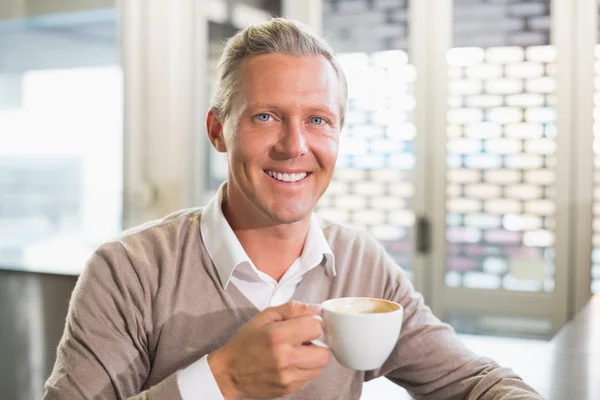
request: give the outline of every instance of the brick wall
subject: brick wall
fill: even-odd
[[[406,38],[408,37],[408,15],[407,0],[323,0],[323,35],[337,53],[360,52],[372,52],[390,50],[407,49],[408,45]]]
[[[454,48],[449,54],[448,171],[448,232],[449,250],[447,283],[453,286],[504,288],[514,290],[552,290],[554,204],[552,200],[554,180],[554,51],[548,45],[550,36],[550,1],[516,1],[456,0],[454,11]],[[412,120],[412,81],[415,72],[411,65],[407,39],[410,31],[407,21],[409,2],[402,0],[325,0],[324,5],[324,34],[337,52],[348,75],[350,94],[347,126],[343,137],[340,158],[332,186],[319,205],[319,211],[334,219],[370,230],[387,248],[399,264],[410,270],[410,238],[414,218],[411,205],[414,190],[411,172],[415,161],[411,143],[416,133]],[[548,267],[545,282],[516,280],[510,273],[511,260],[529,259]]]
[[[413,150],[413,140],[416,133],[412,114],[415,103],[413,92],[413,84],[416,74],[407,54],[408,16],[407,0],[325,0],[323,21],[325,37],[337,53],[349,83],[349,98],[346,124],[340,144],[340,154],[333,180],[329,189],[318,204],[317,211],[327,218],[369,231],[384,245],[391,256],[411,274],[411,236],[414,217],[412,202],[414,190],[412,172],[415,162]]]
[[[479,47],[508,46],[522,46],[545,45],[550,44],[550,4],[549,0],[465,0],[454,0],[454,47],[466,47],[475,46]]]
[[[526,46],[550,44],[550,29],[551,21],[549,0],[526,0],[522,1],[506,0],[454,0],[454,47]],[[323,0],[324,14],[324,35],[337,53],[356,52],[370,52],[401,49],[407,50],[409,33],[408,14],[409,0]]]
[[[486,49],[476,48],[454,48],[449,53],[449,103],[447,133],[447,211],[448,271],[445,282],[451,286],[533,291],[553,289],[555,186],[556,112],[554,108],[555,96],[555,51],[551,46],[509,47],[494,46]],[[518,277],[517,268],[521,263],[528,263],[526,274]]]

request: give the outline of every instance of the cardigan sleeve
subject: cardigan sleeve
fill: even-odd
[[[175,372],[156,385],[141,392],[150,372],[151,362],[148,350],[148,333],[147,314],[151,312],[151,297],[144,288],[144,279],[140,277],[140,271],[134,267],[125,250],[119,242],[102,245],[90,258],[78,280],[71,298],[64,332],[57,351],[57,357],[52,374],[46,382],[44,400],[83,399],[181,399]]]

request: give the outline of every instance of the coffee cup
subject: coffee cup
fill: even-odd
[[[376,369],[382,366],[393,350],[398,340],[403,320],[403,307],[397,303],[382,299],[363,297],[344,297],[325,301],[321,304],[322,310],[321,316],[314,316],[324,325],[324,334],[320,339],[312,341],[315,344],[330,349],[338,362],[345,367],[355,370],[364,371]]]

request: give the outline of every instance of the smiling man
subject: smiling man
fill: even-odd
[[[449,326],[440,322],[424,304],[401,269],[370,236],[315,217],[313,208],[328,186],[333,173],[344,116],[347,93],[345,78],[328,45],[295,22],[276,18],[267,23],[246,28],[228,41],[220,62],[217,95],[206,121],[209,139],[216,149],[228,155],[229,175],[216,196],[205,208],[185,210],[124,233],[119,239],[101,246],[91,257],[75,288],[54,371],[46,384],[45,399],[241,399],[246,398],[359,399],[363,381],[384,376],[409,390],[416,399],[541,399],[511,371],[473,353],[463,345]],[[404,306],[404,324],[395,350],[380,369],[364,372],[345,369],[325,349],[309,343],[322,334],[322,325],[311,316],[320,313],[317,305],[329,298],[363,296],[392,300]]]

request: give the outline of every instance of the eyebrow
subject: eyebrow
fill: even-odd
[[[256,103],[251,103],[247,104],[247,109],[254,109],[259,108],[270,109],[274,109],[279,110],[282,108],[274,104],[269,103],[255,102]]]
[[[332,116],[339,116],[337,112],[329,106],[325,104],[313,104],[309,105],[304,105],[301,109],[308,110],[312,112],[324,112]],[[271,103],[256,102],[248,104],[247,109],[253,110],[259,108],[277,110],[282,110],[282,107]]]

